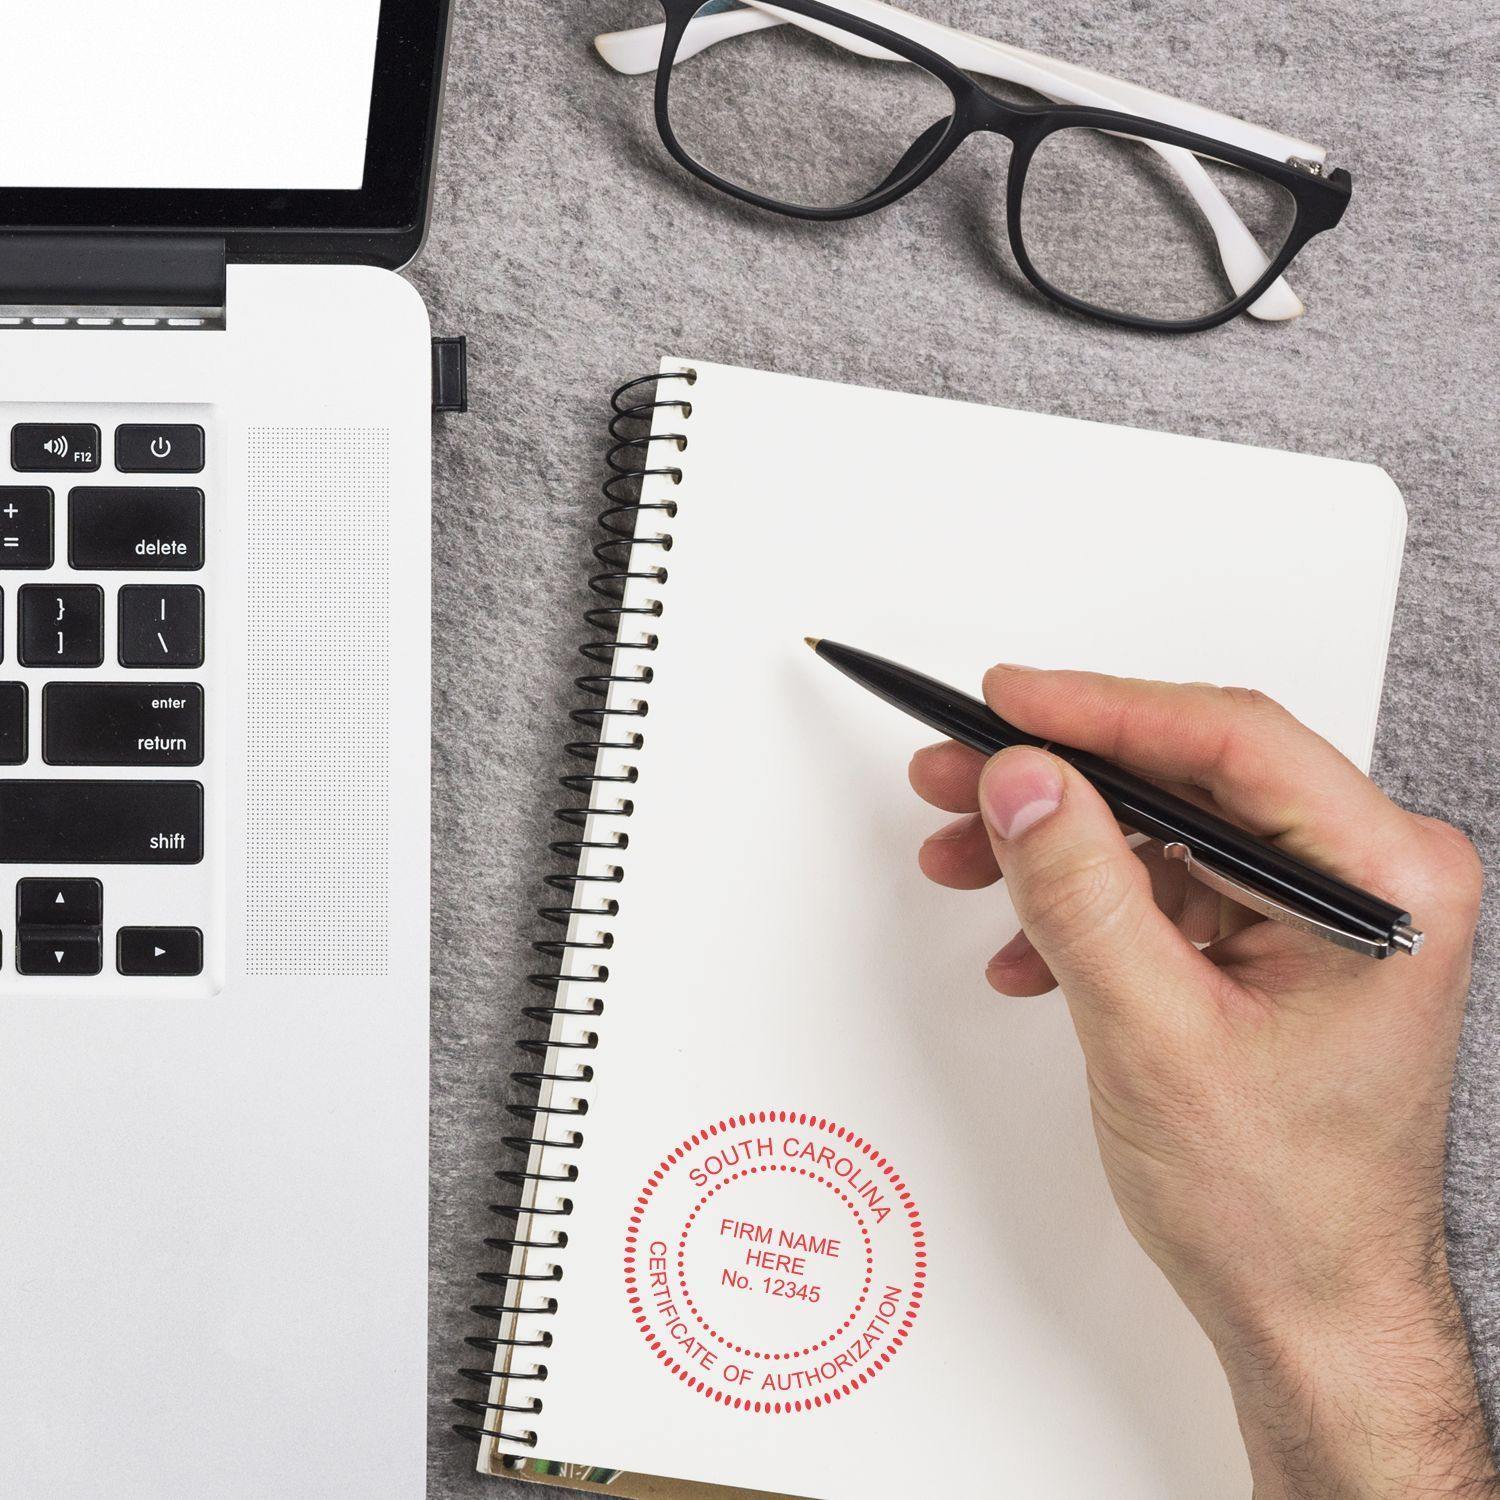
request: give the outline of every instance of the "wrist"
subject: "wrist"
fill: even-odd
[[[1341,1305],[1285,1310],[1241,1320],[1235,1332],[1216,1339],[1229,1380],[1251,1464],[1256,1500],[1401,1500],[1418,1495],[1467,1500],[1500,1500],[1500,1480],[1478,1397],[1472,1360],[1443,1256],[1438,1256],[1440,1275],[1425,1276],[1409,1285],[1362,1290],[1359,1297]]]

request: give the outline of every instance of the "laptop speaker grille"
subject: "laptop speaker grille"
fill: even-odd
[[[389,437],[386,430],[331,427],[259,427],[248,430],[248,575],[246,971],[251,976],[382,976],[388,969],[389,877]]]

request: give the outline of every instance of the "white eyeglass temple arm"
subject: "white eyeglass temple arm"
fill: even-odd
[[[927,45],[960,67],[1018,83],[1009,67],[1000,72],[995,54],[1037,67],[1063,79],[1070,79],[1112,99],[1114,107],[1230,143],[1279,161],[1294,157],[1320,163],[1326,160],[1326,149],[1189,101],[1174,98],[1122,79],[933,22],[875,0],[831,0],[839,8]],[[845,33],[838,33],[803,15],[782,10],[767,0],[741,0],[741,7],[695,17],[687,26],[677,54],[682,60],[731,37],[789,22],[801,25],[866,56],[886,61],[905,60],[877,45]],[[619,72],[635,74],[653,71],[659,58],[664,27],[662,23],[596,36],[594,45],[606,62]],[[981,63],[962,52],[986,54]]]
[[[842,0],[841,8],[931,47],[958,67],[1021,84],[1058,101],[1129,112],[1219,138],[1278,160],[1293,155],[1321,163],[1327,153],[1321,148],[1143,88],[1002,44],[956,31],[873,0]],[[1211,226],[1231,285],[1241,292],[1260,278],[1268,263],[1263,251],[1195,156],[1185,149],[1146,141],[1175,171]],[[718,42],[788,21],[861,55],[884,60],[905,60],[873,43],[760,0],[749,0],[748,6],[693,18],[679,43],[678,58],[686,58]],[[643,73],[653,70],[659,59],[664,28],[661,24],[598,36],[594,44],[605,61],[622,73]],[[1248,309],[1259,318],[1277,320],[1298,317],[1304,306],[1280,277]]]

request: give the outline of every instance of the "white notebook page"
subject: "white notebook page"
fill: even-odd
[[[636,567],[668,566],[667,582],[635,585],[632,600],[662,600],[651,685],[614,696],[648,702],[640,753],[607,757],[605,769],[638,766],[629,820],[594,818],[594,838],[628,829],[629,849],[592,860],[621,867],[617,918],[577,926],[575,938],[612,930],[608,982],[564,992],[605,997],[592,1084],[554,1091],[554,1103],[588,1098],[578,1169],[559,1284],[545,1382],[512,1393],[542,1399],[531,1456],[821,1498],[903,1496],[923,1469],[1000,1496],[1140,1500],[1249,1494],[1248,1474],[1223,1376],[1204,1337],[1119,1221],[1097,1160],[1078,1050],[1060,997],[1003,999],[985,985],[984,964],[1015,928],[1002,888],[963,894],[930,886],[915,867],[918,842],[943,820],[906,787],[907,758],[935,736],[838,676],[804,647],[803,635],[826,635],[900,660],[973,691],[993,660],[1260,686],[1365,765],[1374,733],[1406,517],[1397,490],[1377,468],[694,363],[697,384],[663,383],[658,398],[691,397],[691,418],[660,412],[656,430],[685,432],[681,485],[655,480],[646,497],[678,501],[674,520],[645,513],[640,534],[671,531],[671,553],[638,547]]]

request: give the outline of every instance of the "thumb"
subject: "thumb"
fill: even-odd
[[[1026,934],[1065,992],[1081,1031],[1087,1021],[1161,1025],[1173,1011],[1180,1015],[1217,972],[1155,904],[1147,871],[1128,846],[1110,810],[1092,786],[1067,763],[1037,748],[1017,747],[998,753],[984,768],[979,785],[980,810],[1007,889]]]

